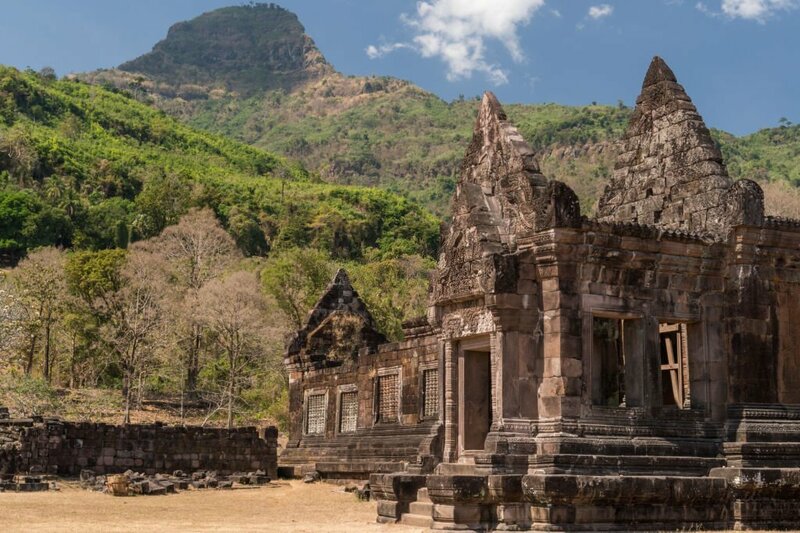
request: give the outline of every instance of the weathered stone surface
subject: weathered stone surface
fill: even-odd
[[[117,426],[84,422],[75,423],[50,419],[29,426],[25,421],[21,427],[11,425],[0,427],[0,441],[12,435],[15,440],[4,455],[0,454],[0,472],[39,472],[57,475],[86,477],[137,469],[153,475],[157,472],[179,470],[192,471],[202,467],[224,473],[262,471],[269,478],[277,478],[277,432],[274,428],[263,431],[261,437],[254,427],[235,428],[231,430],[214,428],[165,426],[160,424]]]
[[[763,217],[763,192],[753,181],[729,179],[720,153],[692,103],[666,64],[656,57],[650,67],[612,179],[600,203],[598,220],[585,219],[573,191],[540,175],[532,154],[490,93],[483,98],[454,199],[453,224],[443,233],[441,257],[431,284],[429,315],[405,325],[406,341],[362,349],[359,356],[338,366],[306,368],[289,358],[292,429],[282,462],[319,469],[325,477],[370,477],[380,521],[443,529],[634,530],[800,528],[797,501],[800,490],[800,332],[796,324],[800,303],[800,221]],[[312,406],[325,420],[309,435],[303,422]],[[358,416],[355,430],[342,431],[342,420]],[[431,397],[437,398],[434,416],[422,416]],[[395,375],[393,394],[385,395],[386,375]],[[435,386],[425,386],[423,377],[436,370]],[[384,403],[390,406],[390,424],[381,416]]]
[[[735,186],[726,171],[721,154],[699,114],[672,71],[661,58],[655,57],[648,69],[636,107],[621,145],[613,176],[598,204],[598,219],[608,221],[621,221],[656,225],[670,230],[684,230],[723,239],[732,224],[760,224],[763,217],[763,194],[757,184],[751,181]]]
[[[580,224],[580,207],[574,193],[564,183],[548,181],[540,172],[532,149],[508,120],[504,111],[494,95],[487,91],[482,99],[471,142],[462,163],[453,203],[453,222],[442,238],[442,250],[432,291],[434,301],[489,292],[505,286],[494,282],[491,267],[491,256],[516,251],[518,238],[550,227],[573,226]]]
[[[377,331],[374,320],[356,291],[352,286],[346,272],[340,268],[322,296],[309,314],[305,327],[297,332],[289,344],[287,351],[287,358],[300,365],[317,367],[338,366],[347,360],[357,358],[359,350],[363,348],[374,349],[380,344],[386,341],[385,337]]]

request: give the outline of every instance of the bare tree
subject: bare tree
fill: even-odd
[[[151,239],[145,245],[150,251],[164,257],[172,283],[176,289],[171,307],[175,321],[174,332],[186,374],[183,389],[192,394],[196,391],[204,340],[204,327],[196,317],[197,294],[203,285],[215,278],[240,257],[235,241],[222,227],[211,209],[192,209],[182,217],[177,225],[167,227],[158,237]]]
[[[211,331],[220,355],[225,378],[224,394],[227,405],[227,427],[232,428],[234,406],[237,390],[249,367],[265,356],[268,341],[265,323],[266,302],[261,292],[256,276],[252,273],[239,271],[221,280],[212,280],[199,291],[198,312],[202,321]]]
[[[0,276],[0,371],[15,365],[16,356],[20,348],[24,344],[26,310],[16,293],[15,289],[4,276]]]
[[[163,282],[163,268],[157,258],[147,251],[135,247],[129,255],[121,273],[122,283],[121,287],[104,298],[102,305],[106,307],[105,312],[108,320],[102,325],[100,332],[103,339],[113,351],[114,359],[118,363],[123,375],[122,392],[125,404],[124,424],[130,423],[130,413],[134,390],[140,382],[140,378],[152,360],[161,340],[161,322],[163,315],[163,296],[165,289]]]
[[[64,310],[64,299],[66,295],[66,287],[64,275],[65,256],[63,251],[53,247],[39,249],[29,254],[11,273],[12,282],[16,288],[18,296],[26,311],[26,322],[25,327],[29,336],[29,343],[26,356],[25,371],[27,375],[31,374],[39,340],[43,341],[43,376],[49,384],[51,377],[51,371],[54,357],[53,344],[53,335],[55,326]]]
[[[768,215],[792,218],[800,218],[800,188],[797,187],[784,180],[776,180],[767,182],[760,182],[764,192],[765,200],[765,210]]]

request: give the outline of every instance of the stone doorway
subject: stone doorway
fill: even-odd
[[[487,338],[487,346],[462,349],[459,360],[459,455],[467,454],[477,451],[483,451],[486,438],[489,432],[492,421],[491,362],[490,352]]]

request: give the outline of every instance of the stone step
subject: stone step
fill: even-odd
[[[417,495],[417,502],[431,502],[430,498],[429,498],[427,486],[418,490]]]
[[[433,502],[421,502],[417,501],[415,502],[411,502],[409,506],[409,514],[432,517],[433,509]]]
[[[435,471],[436,475],[476,475],[476,466],[473,464],[443,463],[442,463],[436,466]]]
[[[593,454],[560,454],[558,455],[539,455],[528,458],[530,467],[553,465],[562,468],[596,468],[634,470],[640,470],[648,472],[663,471],[677,471],[707,470],[711,468],[724,465],[725,459],[717,457],[676,456],[660,456],[632,455],[624,456]]]
[[[406,513],[401,516],[400,523],[401,524],[414,527],[421,527],[431,529],[433,522],[431,516],[425,516],[407,513]]]

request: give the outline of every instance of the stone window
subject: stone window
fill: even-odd
[[[593,350],[595,362],[599,364],[599,391],[595,391],[595,403],[604,406],[616,407],[625,406],[626,401],[625,394],[625,355],[623,339],[624,329],[624,320],[600,317],[593,317]]]
[[[687,332],[687,325],[680,323],[660,323],[659,327],[660,345],[660,363],[663,406],[674,406],[680,408],[690,408],[690,391]]]
[[[309,394],[306,398],[305,429],[305,433],[309,435],[319,435],[324,434],[325,430],[326,412],[326,396],[323,392],[319,394]]]
[[[594,405],[610,407],[637,407],[642,405],[644,394],[644,350],[645,334],[643,326],[644,321],[638,318],[622,318],[605,316],[593,316],[592,321],[592,397]]]
[[[350,433],[355,432],[357,428],[358,410],[358,391],[349,391],[340,393],[340,407],[339,430],[340,433]]]
[[[423,395],[423,418],[434,418],[438,416],[439,412],[439,380],[438,369],[427,369],[423,371],[422,389]]]
[[[377,377],[377,422],[382,423],[391,423],[399,421],[399,375],[396,373]]]

